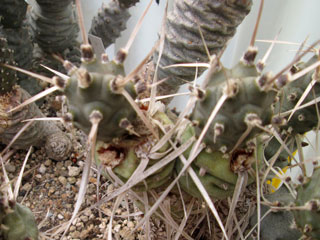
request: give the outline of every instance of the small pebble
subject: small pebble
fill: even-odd
[[[70,166],[68,167],[68,171],[69,169],[68,174],[71,178],[72,177],[78,176],[80,174],[80,170],[82,170],[78,167]]]
[[[127,224],[127,225],[130,229],[134,228],[134,223],[131,221],[130,220]]]
[[[62,214],[58,214],[57,218],[58,216],[58,220],[59,218],[60,220],[64,219],[64,216]]]
[[[58,179],[61,184],[65,186],[67,183],[67,179],[63,176],[59,176]]]
[[[30,183],[27,183],[23,185],[20,190],[22,190],[27,191],[27,192],[31,190],[32,186]]]
[[[65,161],[64,166],[68,168],[68,167],[72,165],[74,163],[70,160],[66,160],[68,161]]]
[[[72,184],[76,183],[77,179],[74,177],[69,177],[68,180],[69,183]]]
[[[36,174],[35,177],[39,179],[43,178],[42,177],[42,175],[40,174]]]
[[[79,231],[75,231],[70,234],[73,240],[74,239],[78,239],[80,236],[80,232]]]
[[[51,166],[52,162],[50,159],[47,159],[44,163],[44,165],[48,167]]]
[[[89,220],[88,216],[81,216],[80,218],[82,222],[87,222]]]
[[[122,225],[118,224],[114,226],[114,230],[115,232],[119,232],[121,227],[121,226]]]
[[[38,170],[40,172],[38,173],[44,174],[46,172],[46,168],[44,164],[41,164]]]
[[[62,169],[64,167],[63,162],[58,162],[56,165],[56,169]]]
[[[16,168],[13,164],[9,163],[7,163],[5,167],[6,171],[9,173],[14,173],[16,169]]]

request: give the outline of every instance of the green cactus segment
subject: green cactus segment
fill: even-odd
[[[64,92],[68,100],[69,110],[73,117],[74,124],[88,134],[91,128],[90,115],[94,110],[98,110],[103,116],[103,118],[99,124],[98,135],[98,140],[109,142],[116,138],[120,138],[129,133],[123,125],[124,121],[132,123],[132,122],[136,117],[136,112],[124,96],[113,89],[116,78],[124,75],[123,66],[112,62],[102,63],[95,59],[88,62],[84,61],[78,70],[71,71],[69,80],[64,90]],[[136,95],[134,85],[130,82],[123,87],[134,99]],[[83,87],[81,82],[83,78],[80,76],[85,76],[85,81],[89,79],[90,83],[85,87]]]
[[[224,199],[232,195],[234,190],[235,185],[227,182],[208,173],[204,175],[200,174],[200,168],[197,167],[196,164],[193,164],[192,167],[195,171],[198,177],[206,190],[210,196],[219,199]],[[179,183],[184,191],[197,198],[202,196],[196,185],[193,181],[189,175],[185,175],[179,178]],[[179,173],[183,167],[183,165],[180,160],[177,160],[176,167],[177,173]],[[223,169],[220,165],[220,170],[222,169],[221,173],[229,173],[231,167],[228,167]],[[228,163],[228,159],[221,159],[227,163]],[[202,152],[199,156],[205,157]],[[208,160],[214,160],[212,157]],[[232,178],[236,177],[235,174]]]
[[[223,199],[229,196],[232,196],[234,189],[238,176],[231,170],[231,166],[229,157],[224,156],[221,152],[217,151],[213,152],[208,152],[204,149],[196,158],[191,165],[203,185],[207,191],[209,195],[217,199]],[[179,183],[184,191],[195,197],[200,197],[201,195],[197,187],[191,178],[187,173],[179,179]],[[195,135],[195,131],[193,127],[189,124],[185,129],[179,138],[182,143],[186,142],[189,138]],[[183,167],[183,163],[177,159],[175,168],[178,174]],[[190,148],[184,153],[187,158],[192,148]]]
[[[27,4],[26,1],[22,0],[1,0],[0,5],[0,22],[4,27],[9,28],[18,28],[22,25],[25,18],[27,8]]]
[[[17,77],[16,71],[7,68],[2,66],[0,66],[0,96],[12,91],[12,90],[16,83]],[[12,50],[8,48],[8,44],[6,39],[0,37],[0,64],[2,63],[3,64],[16,65],[15,60],[14,62],[13,52]]]
[[[288,211],[272,211],[261,221],[260,234],[260,240],[287,240],[300,239],[301,233],[296,229],[291,227],[294,220],[292,212]],[[293,202],[293,197],[289,192],[286,187],[282,187],[278,190],[272,194],[265,195],[263,196],[271,202],[276,203],[280,202],[283,205],[287,205]],[[250,219],[250,224],[248,229],[252,229],[257,223],[257,212],[256,210]],[[268,206],[261,205],[261,216],[265,216],[266,212],[270,210],[270,207]],[[256,239],[257,238],[249,237],[250,240]]]
[[[111,167],[113,170],[122,181],[127,182],[130,177],[134,174],[145,154],[141,149],[149,149],[154,140],[152,136],[146,137],[142,140],[124,140],[119,143],[109,144],[101,142],[102,141],[97,142],[95,158],[98,165]],[[172,180],[172,175],[174,171],[175,161],[173,160],[139,183],[134,186],[133,190],[141,192],[160,187]],[[154,114],[154,118],[161,122],[165,126],[173,124],[164,112],[158,112]],[[161,160],[157,159],[148,159],[146,170]],[[168,150],[169,146],[170,145],[166,144],[157,152],[162,153]]]
[[[130,16],[130,15],[127,9],[117,1],[110,1],[107,5],[103,3],[97,15],[93,18],[91,26],[90,33],[101,38],[105,47],[107,47],[113,43],[114,43],[116,39],[120,36],[121,32],[126,29],[126,23]]]
[[[113,170],[122,181],[127,182],[139,165],[141,160],[136,153],[136,146],[131,143],[126,144],[128,148],[122,148],[103,143],[104,142],[98,142],[96,149],[96,160],[99,165],[106,166],[110,166],[114,167]],[[137,184],[133,187],[133,190],[141,192],[156,188],[162,186],[171,180],[172,175],[175,163],[174,160],[168,164],[160,169],[150,176],[145,179],[144,181]],[[147,168],[151,167],[155,163],[152,161],[150,161]]]
[[[159,187],[170,181],[173,172],[174,166],[174,161],[172,161],[152,175],[146,178],[143,182],[139,183],[132,188],[136,191],[145,191]],[[126,158],[122,161],[120,165],[119,165],[114,168],[114,172],[124,181],[126,182],[131,176],[134,172],[138,166],[140,162],[133,149],[130,149]]]
[[[270,160],[277,152],[280,149],[281,145],[277,139],[276,138],[272,138],[268,143],[266,147],[265,148],[264,153],[266,160]],[[278,157],[276,163],[275,161],[274,167],[279,167],[282,169],[290,164],[291,157],[286,150],[283,149],[280,153]],[[290,143],[286,144],[290,152],[293,153],[296,151],[297,147],[295,140]]]
[[[36,222],[32,212],[31,213],[30,209],[18,203],[14,203],[14,206],[11,207],[7,206],[0,206],[0,215],[2,215],[1,220],[1,225],[0,234],[1,232],[5,240],[27,240],[25,239],[34,240],[38,240],[38,230]]]
[[[320,83],[316,71],[313,71],[286,85],[283,89],[281,97],[281,101],[276,105],[275,112],[275,117],[279,113],[285,112],[293,109],[312,80],[315,79],[317,80],[312,89],[304,100],[301,105],[312,101],[320,95]],[[296,111],[292,116],[290,120],[283,126],[281,126],[281,130],[285,130],[285,133],[293,135],[298,134],[303,134],[311,130],[317,126],[319,119],[317,113],[317,108],[320,109],[320,105],[318,102],[317,107],[315,104]],[[316,55],[309,60],[306,64],[300,64],[299,68],[296,68],[296,70],[300,71],[318,60],[318,56]]]
[[[238,26],[251,9],[252,0],[238,1],[211,1],[177,0],[172,11],[168,16],[166,26],[165,41],[158,74],[158,79],[170,78],[165,83],[171,87],[177,87],[185,82],[194,80],[195,74],[195,68],[170,68],[164,69],[163,67],[174,64],[183,63],[208,62],[209,60],[199,32],[198,23],[205,39],[205,42],[211,55],[220,51],[225,45],[228,40],[235,34],[237,25]],[[158,52],[155,52],[154,62],[156,64]],[[199,69],[199,75],[206,69]]]
[[[78,32],[78,26],[76,17],[73,5],[71,1],[36,1],[32,7],[29,16],[29,20],[30,28],[32,32],[34,39],[43,50],[47,52],[61,52],[68,48],[72,46],[77,36]]]
[[[256,125],[264,126],[271,123],[272,114],[273,112],[271,107],[276,95],[276,91],[272,90],[268,84],[268,75],[259,76],[254,67],[246,66],[241,62],[231,70],[222,68],[209,76],[210,81],[206,91],[204,99],[198,102],[191,117],[199,125],[197,129],[199,133],[206,123],[213,109],[221,97],[228,88],[233,87],[235,90],[234,94],[226,100],[211,124],[205,137],[205,141],[213,151],[217,151],[228,152],[232,150],[249,127],[253,128],[238,147],[245,148],[248,141],[262,131]]]
[[[320,235],[320,192],[320,169],[316,169],[313,174],[311,178],[308,179],[307,182],[297,188],[296,206],[305,206],[307,210],[294,210],[293,212],[295,220],[297,227],[304,235],[313,239],[318,239]]]

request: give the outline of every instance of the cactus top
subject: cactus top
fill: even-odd
[[[135,90],[133,83],[129,82],[124,86],[119,86],[118,81],[124,78],[124,70],[122,64],[118,64],[113,61],[101,61],[96,59],[93,54],[91,47],[86,49],[82,48],[83,52],[82,63],[80,68],[73,68],[69,69],[69,79],[64,87],[64,92],[68,100],[69,109],[75,125],[83,130],[88,134],[91,127],[90,116],[93,111],[99,111],[102,115],[102,119],[99,125],[98,135],[98,139],[104,141],[110,141],[115,138],[118,138],[129,132],[126,131],[127,123],[132,121],[136,117],[136,113],[127,100],[121,93],[119,88],[123,88],[133,97],[137,96]]]

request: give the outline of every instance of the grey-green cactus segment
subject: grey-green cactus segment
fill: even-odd
[[[7,204],[10,206],[4,206],[0,202],[0,211],[1,219],[0,217],[1,223],[0,236],[1,238],[1,234],[5,240],[38,240],[38,230],[35,218],[33,214],[30,209],[18,203],[11,202],[11,204]]]
[[[165,66],[181,63],[207,62],[209,61],[198,27],[199,26],[205,38],[205,43],[209,49],[210,55],[217,53],[224,47],[229,39],[235,34],[237,25],[238,26],[250,10],[252,4],[252,0],[239,1],[211,1],[180,0],[175,1],[173,11],[169,13],[166,24],[165,41],[158,74],[158,79],[163,79],[168,77],[169,79],[165,82],[169,89],[173,87],[176,88],[187,81],[192,81],[195,77],[195,68],[183,68],[181,67],[164,69]],[[154,60],[156,64],[158,57],[158,52],[155,53]],[[205,69],[200,68],[198,73],[201,74]]]
[[[133,6],[140,1],[138,0],[117,0],[119,3],[121,7],[125,8],[129,8]]]
[[[53,1],[49,0],[36,0],[37,4],[39,4],[44,11],[49,12],[59,12],[66,8],[69,5],[74,1],[72,0],[57,0]]]
[[[260,223],[260,240],[287,240],[300,239],[301,234],[298,230],[294,228],[294,220],[292,212],[288,211],[278,210],[280,211],[274,211],[268,214]],[[265,194],[265,198],[274,203],[279,202],[283,205],[287,205],[293,202],[294,200],[292,196],[287,189],[283,186],[278,190],[274,193],[266,195]],[[248,229],[250,229],[256,225],[257,221],[257,212],[256,210],[250,219],[250,223]],[[261,205],[261,216],[264,216],[271,207]],[[251,237],[250,240],[256,239]]]
[[[98,165],[105,167],[106,166],[111,167],[113,171],[122,181],[127,182],[135,172],[139,165],[143,159],[145,154],[141,152],[141,149],[146,149],[153,144],[154,139],[144,136],[144,140],[138,139],[124,140],[117,144],[111,144],[100,142],[97,143],[95,157]],[[149,176],[141,182],[136,184],[132,189],[139,192],[157,188],[163,186],[172,180],[172,176],[174,171],[175,162],[174,160],[157,170],[156,172]],[[171,125],[172,123],[168,116],[162,112],[157,112],[153,117],[165,125]],[[160,159],[155,159],[149,158],[146,170],[162,160]],[[156,152],[163,153],[168,150],[169,145],[165,144],[161,149]]]
[[[1,0],[0,3],[0,24],[1,24],[6,28],[18,28],[22,25],[25,18],[27,8],[27,4],[25,0]]]
[[[222,155],[217,158],[209,154],[203,152],[199,154],[199,155],[192,166],[201,182],[208,193],[212,197],[216,199],[224,199],[232,195],[234,190],[235,184],[230,183],[236,176],[230,169],[230,165],[228,159],[222,158]],[[197,159],[201,159],[206,157],[212,164],[216,164],[221,171],[219,172],[222,174],[226,173],[229,175],[233,175],[231,179],[225,178],[228,180],[226,181],[207,172],[203,176],[201,173],[201,168],[197,167]],[[198,198],[202,196],[196,185],[188,174],[187,174],[179,178],[179,183],[182,189],[191,195]],[[183,167],[182,161],[177,160],[176,165],[176,170],[178,174]]]
[[[71,1],[37,1],[32,5],[32,9],[30,10],[29,19],[30,28],[32,32],[34,39],[43,50],[47,52],[62,52],[67,48],[72,46],[77,36],[79,28],[78,29],[77,18],[75,12],[74,7]]]
[[[172,175],[175,163],[176,162],[172,161],[152,175],[146,178],[143,182],[139,183],[133,187],[133,190],[138,191],[145,191],[156,188],[162,186],[172,180]],[[141,160],[135,154],[133,149],[129,149],[127,156],[119,165],[114,168],[114,172],[125,182],[129,179],[134,172],[138,166]],[[148,167],[152,166],[152,164],[151,163]]]
[[[27,70],[31,70],[32,65],[33,53],[33,45],[30,38],[28,28],[22,26],[18,28],[4,28],[0,29],[0,37],[6,38],[8,42],[8,47],[13,50],[13,57],[15,61],[17,66],[23,69]],[[32,78],[25,74],[18,72],[15,74],[17,75],[16,79],[17,83],[21,86],[31,94],[33,95],[37,93],[41,90],[37,80]]]
[[[120,36],[121,32],[126,29],[126,23],[130,16],[130,15],[127,9],[117,1],[111,1],[107,4],[103,3],[96,16],[93,18],[91,26],[90,33],[101,38],[105,48],[114,43],[116,39]]]
[[[281,145],[278,140],[274,137],[267,143],[267,144],[265,148],[264,153],[266,160],[270,160],[277,152],[281,147]],[[283,149],[278,156],[274,166],[280,167],[282,169],[290,164],[291,157],[287,150]],[[294,153],[296,151],[297,147],[296,143],[295,141],[291,141],[286,143],[286,146],[290,152],[290,153]]]
[[[217,199],[224,199],[230,196],[232,196],[238,176],[231,169],[230,158],[218,151],[212,152],[208,152],[204,149],[195,159],[191,165],[193,169],[196,173],[201,182],[210,196]],[[179,178],[179,183],[182,189],[191,195],[195,197],[201,197],[201,194],[196,185],[188,173]],[[195,135],[195,129],[189,124],[184,130],[179,139],[181,143],[185,142],[190,138]],[[177,159],[175,168],[177,173],[179,173],[183,167],[183,164],[180,159]],[[189,156],[191,149],[190,147],[184,154],[187,158]]]
[[[268,75],[259,76],[254,67],[246,66],[241,62],[231,69],[226,69],[222,67],[217,72],[213,73],[208,76],[210,80],[205,92],[204,98],[198,102],[193,112],[191,117],[198,125],[197,131],[200,132],[208,120],[211,113],[223,94],[232,91],[231,94],[223,104],[210,126],[207,133],[204,141],[208,144],[211,149],[215,151],[230,152],[234,147],[241,148],[245,148],[249,141],[262,131],[256,125],[264,126],[270,124],[272,116],[273,110],[271,106],[276,96],[276,92],[268,86]],[[246,133],[245,137],[239,145],[238,140]],[[245,132],[250,128],[252,128],[249,132]]]
[[[319,168],[314,171],[312,176],[304,184],[300,185],[297,189],[297,195],[295,205],[303,207],[304,206],[307,210],[293,210],[294,217],[297,228],[304,234],[304,236],[308,237],[312,239],[318,239],[320,235],[320,175],[320,170]]]
[[[315,70],[286,85],[281,93],[280,98],[281,99],[277,104],[275,108],[275,118],[279,112],[282,113],[294,109],[299,100],[302,96],[304,92],[307,88],[311,81],[315,80],[315,83],[310,91],[300,106],[304,105],[305,103],[312,102],[315,98],[319,97],[320,91],[319,73]],[[287,134],[292,135],[299,134],[303,134],[313,129],[317,126],[319,121],[318,112],[320,108],[320,104],[318,103],[298,110],[294,113],[289,121],[284,125],[280,127]],[[309,66],[317,61],[319,56],[315,54],[307,63],[303,64],[299,64],[295,69],[295,71],[300,71]],[[287,119],[291,112],[284,118]]]
[[[109,142],[116,138],[120,138],[129,133],[126,128],[125,123],[132,123],[136,117],[136,113],[126,98],[114,88],[117,84],[116,81],[120,78],[124,78],[124,70],[122,64],[117,64],[114,62],[107,62],[103,63],[99,60],[93,59],[87,62],[85,60],[78,69],[71,71],[69,81],[64,89],[64,93],[68,100],[69,111],[72,115],[74,125],[78,127],[88,134],[91,128],[90,116],[93,111],[98,110],[102,115],[102,119],[99,125],[98,134],[98,140]],[[132,98],[135,98],[136,92],[132,82],[128,82],[123,88],[130,94]],[[89,81],[87,88],[82,86],[81,85],[79,76],[85,76],[84,81]]]
[[[32,146],[40,147],[45,146],[48,157],[57,160],[63,160],[67,158],[71,152],[72,148],[72,143],[68,136],[52,121],[34,121],[16,140],[11,147],[18,149],[26,149]],[[28,93],[20,87],[16,87],[15,89],[0,98],[0,141],[5,144],[9,144],[14,137],[26,123],[21,121],[28,119],[45,117],[43,114],[34,102],[20,109],[11,112],[7,112],[31,97]]]
[[[16,29],[12,28],[6,28],[0,29],[0,36],[7,39],[8,45],[9,48],[13,50],[13,53],[14,59],[18,66],[18,67],[29,70],[31,67],[33,47],[29,34],[28,29],[25,27],[21,27]],[[23,75],[24,78],[27,75]]]
[[[0,96],[1,96],[11,91],[14,87],[16,83],[17,77],[17,75],[15,71],[7,68],[3,66],[0,66]],[[0,64],[3,64],[16,65],[15,60],[14,62],[13,50],[11,50],[8,46],[7,39],[3,38],[0,37]]]

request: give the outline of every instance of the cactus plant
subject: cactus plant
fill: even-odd
[[[121,32],[125,29],[126,25],[126,21],[129,19],[130,15],[126,8],[130,6],[125,5],[121,5],[121,3],[117,1],[112,1],[107,5],[103,4],[99,10],[99,14],[93,18],[91,26],[90,33],[101,38],[105,47],[107,47],[113,43],[119,37]]]
[[[136,192],[147,192],[147,198],[157,190],[162,194],[157,200],[146,201],[153,204],[150,212],[144,202],[145,218],[149,217],[175,183],[184,191],[200,201],[205,200],[215,216],[225,238],[233,239],[234,233],[230,226],[237,217],[233,214],[240,196],[246,197],[245,185],[255,182],[257,186],[257,202],[261,202],[259,188],[263,189],[264,183],[260,183],[260,175],[267,175],[272,166],[260,155],[263,145],[261,134],[271,135],[278,131],[286,144],[287,136],[292,139],[318,126],[318,103],[296,110],[297,103],[303,105],[318,97],[318,68],[290,82],[290,78],[283,80],[283,75],[273,77],[270,72],[265,73],[259,64],[255,64],[256,50],[251,42],[248,50],[237,64],[228,69],[220,61],[220,54],[251,7],[252,1],[175,1],[173,9],[167,20],[163,46],[156,50],[153,56],[153,65],[157,64],[160,51],[162,55],[156,78],[168,80],[160,84],[166,93],[173,92],[183,83],[194,79],[196,65],[209,67],[204,84],[200,88],[195,84],[189,93],[196,104],[189,117],[188,126],[183,126],[185,111],[176,116],[152,98],[150,104],[141,104],[143,96],[149,95],[154,86],[145,77],[156,73],[141,72],[149,59],[145,59],[138,69],[129,74],[125,73],[123,65],[128,49],[121,49],[114,60],[109,61],[105,55],[100,59],[96,56],[84,33],[81,48],[81,61],[78,67],[66,59],[66,53],[78,48],[75,39],[78,27],[76,23],[72,1],[59,1],[37,0],[30,11],[28,23],[33,33],[33,41],[42,49],[34,51],[61,73],[53,71],[57,76],[49,80],[54,86],[51,91],[58,90],[67,98],[68,113],[62,118],[65,122],[69,121],[88,135],[88,148],[92,151],[88,154],[78,199],[84,196],[92,161],[95,156],[102,171],[112,169],[115,175],[109,174],[109,178],[124,185],[100,201],[109,200],[130,189]],[[15,65],[14,59],[6,40],[0,38],[2,48],[1,65],[2,94],[5,98],[1,115],[5,124],[1,137],[3,143],[8,144],[21,126],[18,122],[27,118],[42,117],[42,113],[33,105],[11,110],[29,97],[15,83],[15,72],[7,65]],[[111,2],[102,9],[93,20],[90,32],[101,37],[106,47],[114,42],[122,30],[128,17],[127,9],[138,1],[118,1]],[[29,145],[40,145],[44,138],[61,143],[63,136],[55,138],[53,134],[58,129],[35,121],[33,126],[14,143],[19,149]],[[307,218],[317,218],[312,213],[295,211],[296,224],[309,237],[317,236],[317,224],[305,227]],[[296,206],[303,206],[315,197],[310,193],[316,184],[317,170],[310,183],[301,187],[306,193],[297,193]],[[229,203],[230,211],[222,221],[216,212],[213,202],[221,203],[233,195],[233,200]],[[306,64],[291,63],[291,74],[297,74],[319,60],[317,54]],[[273,140],[266,148],[265,155],[272,161],[281,144]],[[60,67],[52,65],[51,53],[57,58],[64,59],[65,76]],[[299,101],[311,82],[315,85],[303,102]],[[192,63],[191,68],[167,66],[181,63]],[[81,205],[78,200],[69,227]],[[66,151],[64,157],[70,152],[69,143],[65,143]],[[287,153],[280,152],[280,158],[287,160]],[[176,226],[177,237],[182,227]],[[198,148],[201,142],[205,144],[204,149]],[[299,143],[293,143],[293,148],[299,148]],[[53,149],[57,150],[56,144],[49,144]],[[110,34],[106,36],[103,29],[107,29]],[[164,209],[162,215],[170,218]],[[12,38],[10,31],[5,32]],[[308,197],[304,201],[302,195]]]
[[[159,66],[158,79],[170,78],[163,84],[164,92],[169,92],[176,91],[179,85],[183,84],[187,81],[192,81],[195,77],[195,68],[168,68],[164,69],[163,67],[180,63],[208,62],[208,55],[216,54],[224,48],[226,43],[235,33],[237,27],[248,13],[251,7],[252,1],[226,1],[222,2],[196,1],[176,1],[173,9],[168,15],[166,26],[164,49],[163,50]],[[207,53],[202,40],[199,36],[201,31],[205,37],[204,40],[209,53]],[[158,59],[158,52],[156,52],[154,58],[155,65]],[[199,69],[199,74],[203,73],[204,69]]]
[[[22,204],[18,203],[16,200],[18,190],[21,183],[21,178],[24,171],[24,165],[21,170],[19,178],[15,185],[14,194],[8,176],[4,163],[2,162],[0,169],[4,176],[0,176],[0,238],[6,240],[23,240],[27,239],[34,240],[38,240],[39,233],[36,221],[34,216],[31,210],[27,207]],[[31,147],[26,157],[25,164],[31,151]]]
[[[33,103],[23,108],[9,112],[26,100],[31,97],[24,89],[16,85],[17,79],[16,71],[1,66],[1,90],[0,99],[1,105],[0,109],[1,115],[1,143],[9,144],[15,136],[21,130],[25,124],[21,121],[37,117],[43,117],[43,114],[34,102]],[[14,142],[13,147],[20,149],[28,148],[30,145],[39,146],[45,146],[48,151],[48,155],[54,159],[59,160],[65,159],[71,151],[71,140],[52,122],[42,122],[38,121],[31,123],[30,126],[18,140]],[[0,58],[2,63],[15,65],[13,50],[11,50],[7,44],[6,39],[2,38],[0,39],[1,49],[1,53]],[[52,136],[58,136],[58,139],[54,137]]]
[[[27,239],[34,240],[38,239],[38,231],[36,223],[33,215],[31,211],[26,207],[18,203],[11,202],[10,205],[4,205],[2,202],[0,207],[1,211],[1,229],[0,234],[2,231],[2,236],[7,240],[23,240]]]
[[[302,232],[305,237],[313,238],[316,239],[320,234],[319,232],[320,230],[318,223],[319,223],[319,191],[318,193],[319,185],[319,178],[320,174],[319,169],[316,169],[311,178],[307,179],[306,182],[301,184],[297,189],[297,195],[295,203],[295,206],[301,206],[301,207],[305,206],[307,210],[294,210],[293,213],[295,220],[296,225],[298,229]]]

